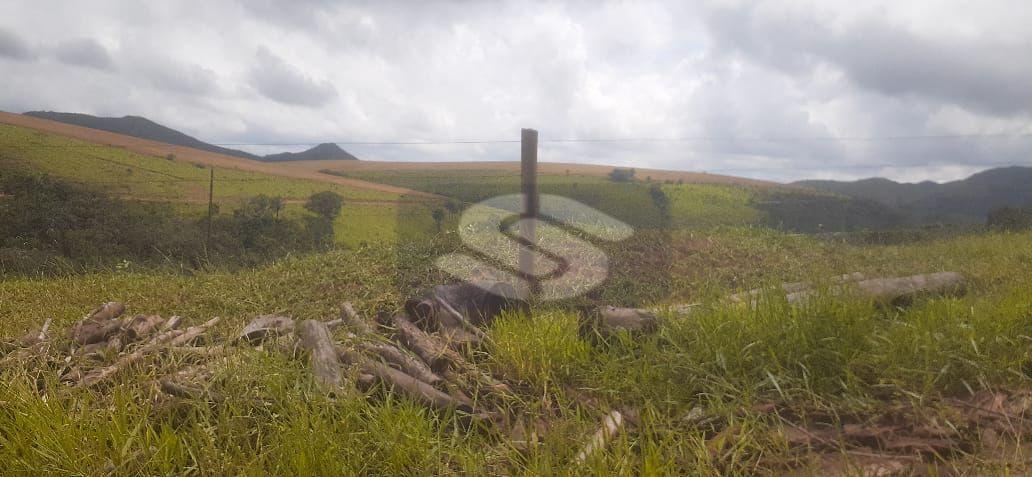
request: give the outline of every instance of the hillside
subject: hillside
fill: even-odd
[[[289,153],[289,152],[267,155],[259,160],[271,162],[299,161],[312,160],[316,161],[329,160],[357,160],[359,159],[338,146],[338,145],[331,143],[323,143],[304,151],[296,153]]]
[[[167,127],[140,116],[106,117],[98,117],[86,114],[45,111],[31,111],[23,114],[30,116],[70,124],[171,144],[232,156],[250,159],[258,159],[258,156],[242,151],[222,147],[206,143],[176,130]]]
[[[46,136],[58,136],[99,146],[115,147],[138,154],[160,158],[174,157],[178,161],[199,166],[223,168],[265,174],[287,178],[337,184],[358,189],[401,195],[431,198],[425,193],[322,173],[315,169],[305,168],[282,164],[265,162],[221,154],[189,147],[138,138],[126,135],[54,121],[36,117],[0,111],[0,124],[4,124],[34,130]]]
[[[295,153],[286,152],[261,156],[238,150],[219,146],[207,143],[176,130],[139,116],[109,117],[99,117],[86,114],[46,111],[30,111],[23,114],[28,116],[110,132],[138,138],[144,139],[237,157],[268,162],[276,162],[310,160],[357,160],[358,158],[345,151],[335,144],[328,143],[320,144],[303,152]]]
[[[882,178],[873,178],[850,182],[836,181],[800,181],[793,184],[843,195],[852,198],[871,200],[893,208],[921,222],[959,222],[963,223],[982,222],[990,210],[1003,206],[1023,206],[1032,204],[1032,168],[1015,166],[987,170],[973,175],[965,179],[946,183],[923,182],[919,183],[900,183]]]

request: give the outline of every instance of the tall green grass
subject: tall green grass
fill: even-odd
[[[704,303],[688,316],[664,314],[665,325],[656,335],[593,341],[579,335],[577,313],[562,306],[537,305],[534,317],[504,316],[489,329],[492,340],[480,363],[515,385],[512,416],[543,432],[525,448],[517,448],[495,427],[468,427],[454,414],[430,412],[405,398],[374,391],[369,397],[356,393],[329,400],[317,392],[300,362],[254,350],[241,350],[214,364],[213,389],[229,398],[215,404],[190,401],[172,405],[157,398],[153,378],[173,371],[185,359],[175,356],[142,364],[104,393],[59,389],[54,373],[4,369],[0,378],[0,473],[102,474],[295,474],[393,475],[514,473],[519,474],[706,475],[780,473],[763,459],[786,454],[778,422],[747,410],[754,404],[769,401],[800,412],[814,408],[842,413],[875,409],[888,398],[915,402],[989,387],[1028,388],[1032,381],[1032,234],[988,234],[893,246],[829,244],[752,229],[726,229],[718,233],[677,238],[673,260],[708,265],[692,285],[677,281],[671,299],[689,294]],[[258,270],[194,275],[126,270],[75,277],[0,281],[0,330],[14,336],[53,315],[56,330],[63,330],[95,304],[109,299],[125,300],[131,313],[183,314],[192,324],[215,315],[226,318],[215,334],[228,338],[252,315],[279,311],[300,318],[331,318],[342,300],[354,301],[362,313],[394,308],[409,290],[395,290],[395,260],[404,259],[386,246],[286,258]],[[735,289],[793,279],[819,280],[829,274],[859,271],[873,275],[900,275],[949,269],[963,272],[971,281],[964,297],[923,298],[907,308],[880,307],[860,299],[825,296],[804,307],[791,307],[778,297],[765,297],[755,309],[721,304],[713,298]],[[632,428],[582,467],[574,468],[572,459],[608,409],[638,410]],[[699,413],[731,421],[739,431],[717,449],[691,417]],[[645,276],[639,284],[643,292],[651,285]],[[410,284],[426,278],[417,271]]]

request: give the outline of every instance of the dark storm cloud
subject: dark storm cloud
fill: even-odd
[[[56,47],[54,53],[55,57],[60,61],[66,64],[93,68],[102,70],[111,69],[113,66],[113,60],[105,47],[95,40],[87,38],[80,38],[63,42]]]
[[[307,75],[304,71],[289,64],[281,58],[273,54],[266,47],[260,47],[255,56],[256,62],[251,71],[250,78],[252,83],[261,94],[273,100],[286,104],[316,107],[329,103],[336,95],[336,91],[332,84],[325,80],[316,80]]]
[[[915,96],[934,101],[953,104],[986,114],[1031,114],[1032,108],[1032,42],[1001,43],[964,41],[958,38],[925,38],[899,27],[867,18],[836,29],[827,21],[808,15],[762,15],[756,8],[744,7],[733,9],[715,9],[708,17],[707,24],[714,37],[730,51],[736,50],[789,74],[798,75],[821,64],[831,65],[839,69],[856,84],[866,89],[890,96]]]
[[[32,59],[34,55],[28,45],[19,37],[13,33],[1,27],[0,28],[0,57],[5,57],[17,60],[27,60]]]

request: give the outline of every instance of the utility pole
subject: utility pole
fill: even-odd
[[[522,238],[531,244],[536,244],[536,220],[539,214],[539,199],[537,183],[537,156],[538,132],[533,129],[521,129],[521,178],[523,201],[523,208],[520,234]],[[520,247],[519,262],[519,267],[522,278],[530,283],[530,292],[539,293],[540,285],[535,278],[534,251],[525,245]]]
[[[214,168],[210,168],[209,196],[207,222],[207,227],[205,243],[205,249],[208,250],[210,245],[210,241],[212,228],[213,210],[213,196],[214,174]]]

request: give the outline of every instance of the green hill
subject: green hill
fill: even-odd
[[[258,160],[259,156],[242,151],[231,149],[209,144],[140,116],[108,117],[98,117],[86,114],[44,111],[31,111],[24,114],[29,116],[111,132],[144,139],[203,150],[226,155]]]
[[[991,169],[973,175],[965,179],[946,183],[923,182],[914,184],[896,182],[881,178],[866,179],[852,182],[832,181],[801,181],[794,184],[860,199],[871,200],[892,208],[916,221],[924,223],[934,222],[961,223],[984,222],[989,211],[1004,206],[1026,206],[1032,204],[1032,167],[1011,167]]]

